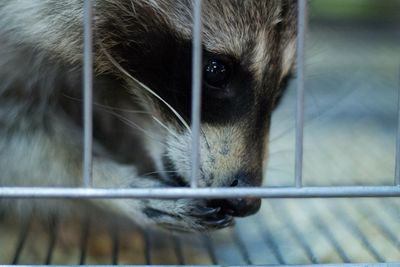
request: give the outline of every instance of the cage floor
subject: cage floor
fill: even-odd
[[[0,231],[0,264],[157,264],[216,264],[220,265],[277,264],[343,263],[384,262],[400,262],[400,199],[338,199],[320,200],[310,199],[308,200],[272,200],[264,201],[261,212],[257,215],[249,218],[237,220],[236,227],[222,231],[209,233],[204,235],[196,234],[175,235],[151,231],[145,232],[133,225],[124,223],[116,224],[99,223],[88,220],[73,221],[56,218],[45,222],[41,220],[18,220],[2,216]]]

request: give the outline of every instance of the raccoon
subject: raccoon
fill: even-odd
[[[193,0],[99,0],[93,1],[94,71],[94,135],[93,186],[101,188],[125,188],[189,186],[191,164],[191,85]],[[30,186],[75,187],[82,185],[82,124],[83,0],[4,0],[0,5],[0,186]],[[203,65],[199,187],[237,187],[260,186],[267,157],[270,117],[282,94],[284,81],[289,76],[294,63],[296,44],[296,1],[292,0],[204,0],[202,4],[202,35]],[[97,207],[123,215],[142,225],[155,226],[190,231],[203,231],[223,228],[232,225],[235,217],[253,215],[260,207],[261,199],[243,198],[244,199],[205,200],[187,199],[169,200],[107,199],[92,201]],[[54,201],[2,200],[3,206],[28,213],[35,209],[51,212],[67,206]]]

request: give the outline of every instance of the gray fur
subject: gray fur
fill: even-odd
[[[77,186],[81,185],[82,131],[80,126],[82,41],[82,0],[3,0],[0,6],[0,186]],[[128,39],[127,36],[144,36],[154,29],[170,33],[184,40],[191,39],[191,0],[99,0],[94,2],[95,93],[95,146],[93,168],[93,182],[95,187],[154,187],[169,186],[175,183],[165,171],[161,158],[165,153],[172,160],[179,175],[189,181],[191,135],[174,116],[166,116],[162,109],[163,104],[146,91],[135,81],[121,71],[126,60],[116,48],[122,41],[140,47],[142,39]],[[266,142],[271,108],[266,109],[267,115],[259,130],[253,125],[260,115],[261,105],[267,103],[272,104],[282,78],[287,75],[293,64],[295,45],[295,1],[235,0],[209,1],[204,2],[204,47],[211,53],[229,55],[248,65],[253,78],[256,103],[247,116],[232,124],[215,126],[207,123],[202,124],[203,134],[201,140],[201,171],[200,184],[211,186],[229,186],[233,175],[241,171],[261,172],[267,146]],[[207,203],[197,200],[101,200],[93,203],[126,216],[139,223],[149,225],[159,225],[186,230],[205,230],[210,228],[205,219],[192,214],[197,209],[201,209]],[[46,213],[60,208],[58,202],[12,200],[3,202],[7,207],[16,208],[24,215],[34,208]],[[264,133],[255,144],[250,145],[249,138],[256,130]],[[253,181],[241,183],[245,186],[260,185],[259,177]],[[155,216],[148,216],[149,211],[161,211]],[[282,15],[282,9],[288,10],[286,16]]]

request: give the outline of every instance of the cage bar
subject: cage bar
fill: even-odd
[[[330,244],[332,247],[337,253],[341,259],[344,263],[351,263],[351,261],[345,250],[339,243],[337,239],[330,229],[330,227],[325,224],[325,223],[318,220],[311,220],[313,225],[320,231]]]
[[[400,186],[400,66],[399,69],[399,79],[398,88],[399,86],[398,95],[398,102],[397,109],[398,107],[397,122],[397,133],[396,148],[395,167],[395,185]]]
[[[193,29],[192,52],[192,119],[191,123],[192,141],[192,150],[191,159],[192,163],[191,178],[191,187],[196,189],[197,185],[197,177],[199,176],[200,154],[200,127],[201,105],[201,85],[202,75],[201,71],[202,59],[202,40],[201,33],[202,29],[201,20],[202,0],[195,0],[193,7]]]
[[[298,267],[335,267],[339,266],[348,267],[373,267],[371,266],[380,267],[398,267],[400,263],[400,262],[391,262],[389,263],[361,263],[339,264],[304,264],[282,265],[278,264],[274,265],[275,264],[269,265],[256,265],[259,267],[279,267],[283,266]],[[203,267],[251,267],[251,265],[200,265]],[[135,265],[135,267],[148,267],[149,265]],[[2,265],[2,267],[15,267],[15,265]],[[165,265],[151,265],[153,267],[165,267]],[[101,265],[103,267],[116,267],[113,265]],[[170,267],[182,267],[179,265],[167,265]],[[99,265],[86,265],[84,266],[93,267],[98,267]],[[33,265],[36,267],[46,267],[46,265]],[[118,265],[121,266],[131,266],[129,265]],[[52,265],[55,266],[64,266],[62,265]]]
[[[144,254],[146,265],[152,265],[152,260],[151,245],[151,233],[147,231],[143,231],[143,229],[141,229],[143,235],[144,243],[144,250],[145,248]]]
[[[238,235],[239,231],[244,230],[244,231],[248,230],[248,225],[242,224],[238,225],[239,228],[234,229],[229,233],[233,240],[234,248],[238,250],[240,258],[240,262],[250,266],[252,262],[253,258],[251,254],[249,254],[254,246],[252,242],[262,242],[265,236],[268,232],[263,226],[265,217],[261,218],[258,215],[258,219],[255,223],[262,228],[259,236],[255,241],[254,237],[246,237],[246,235]],[[203,240],[202,244],[203,248],[207,250],[211,254],[207,254],[210,258],[211,264],[217,265],[227,261],[222,257],[221,263],[217,263],[217,258],[218,249],[214,247],[212,237],[206,234],[199,236],[200,240]],[[290,223],[287,218],[282,217],[288,215],[287,210],[281,205],[275,205],[283,202],[277,202],[275,203],[271,204],[272,209],[273,208],[272,213],[268,213],[272,216],[277,216],[283,220],[278,219],[285,223]],[[361,235],[359,240],[363,243],[370,243],[370,246],[378,251],[380,250],[375,247],[373,236],[365,234],[367,233],[360,228],[355,232],[351,231],[351,235]],[[346,228],[352,229],[353,227],[357,227],[356,221],[350,220],[352,221],[348,222],[349,217],[343,213],[337,213],[343,210],[339,208],[338,210],[332,209],[334,215],[340,217],[347,216],[348,218],[342,223]],[[181,253],[180,249],[180,245],[176,246],[176,241],[179,241],[178,237],[174,236],[166,235],[169,242],[166,246],[173,246],[175,249],[175,253]],[[145,249],[144,254],[148,254],[150,259],[152,246],[151,244],[152,238],[151,236],[152,232],[145,232],[148,237],[148,245]],[[80,248],[87,251],[82,253],[83,257],[82,262],[86,262],[93,257],[93,254],[88,252],[91,250],[86,250],[88,247],[85,245]],[[26,247],[25,243],[27,239],[35,238],[34,232],[31,231],[34,229],[31,229],[29,234],[23,234],[20,236],[29,236],[31,237],[21,239],[21,247]],[[27,230],[25,230],[27,223],[34,223],[34,220],[27,219],[21,222],[19,232],[22,233]],[[281,259],[276,261],[280,266],[286,263],[287,264],[286,260],[290,263],[290,255],[288,254],[286,259],[281,255]],[[279,247],[273,245],[268,247],[272,254],[280,254]],[[117,255],[121,248],[119,245],[117,248],[109,246],[110,254]],[[305,250],[306,248],[304,242],[297,242],[296,250]],[[185,263],[184,258],[181,254],[182,259],[180,260],[178,255],[175,263],[180,265],[181,266]],[[313,222],[323,225],[326,229],[326,224],[318,219],[320,218],[315,218]],[[20,261],[26,261],[26,257],[25,252],[17,254],[21,254]],[[115,236],[115,231],[108,232],[110,237]],[[342,260],[346,263],[351,263],[351,259],[346,257],[346,261]],[[328,239],[327,233],[324,231],[320,233]],[[266,265],[256,265],[259,266],[275,266],[263,262],[262,264],[268,264]],[[48,236],[51,237],[52,233],[52,229],[49,229]],[[191,258],[186,263],[192,266]],[[377,262],[384,262],[386,258],[382,258]],[[341,248],[339,243],[338,245],[341,250],[343,249],[346,250],[346,246]],[[333,266],[348,266],[341,264],[336,264]],[[42,249],[46,251],[46,246],[43,246]],[[375,266],[376,262],[369,264]],[[144,263],[142,264],[149,263],[143,259]],[[289,265],[292,266],[304,266],[302,265]],[[88,228],[92,228],[87,222]],[[280,248],[285,250],[286,246]],[[358,265],[348,265],[351,266],[360,266]],[[258,263],[259,259],[255,258]],[[87,231],[84,235],[88,235]],[[310,263],[311,261],[309,258],[308,260]],[[112,263],[115,264],[116,260]],[[334,247],[332,244],[332,250]],[[15,250],[18,250],[17,246]],[[24,251],[27,248],[23,248]],[[320,266],[319,264],[314,266]],[[316,256],[321,257],[317,254]],[[364,248],[368,250],[370,249]]]
[[[83,65],[84,93],[84,119],[84,140],[83,163],[83,183],[85,187],[90,187],[92,182],[92,158],[93,136],[93,124],[92,120],[93,114],[92,106],[93,100],[93,66],[92,45],[93,41],[92,36],[92,4],[91,0],[85,0],[84,3],[84,60]]]
[[[304,116],[304,69],[305,47],[305,35],[306,13],[306,0],[298,0],[298,22],[297,45],[297,97],[296,120],[296,129],[295,152],[295,183],[296,187],[302,187],[302,180],[303,158],[303,148]]]
[[[0,197],[5,198],[70,198],[74,199],[79,198],[85,199],[92,198],[138,198],[171,199],[194,198],[200,199],[213,198],[217,199],[230,198],[256,197],[263,198],[328,198],[387,197],[400,197],[400,187],[394,186],[336,186],[332,187],[304,187],[300,188],[288,187],[257,187],[235,188],[188,188],[186,187],[164,188],[68,188],[32,187],[4,187],[0,188]]]
[[[244,262],[248,265],[253,265],[248,249],[247,249],[245,244],[241,237],[239,236],[237,228],[235,228],[232,233],[232,237],[234,242],[240,253]]]
[[[89,238],[90,224],[90,218],[88,217],[84,217],[86,218],[83,218],[81,225],[82,226],[80,240],[80,248],[79,265],[84,265],[86,260],[87,250],[88,242]]]
[[[120,233],[118,225],[117,225],[115,229],[110,228],[110,232],[112,239],[112,246],[111,261],[113,265],[118,265],[119,257],[119,253],[120,247],[119,243],[120,237],[119,238]]]
[[[212,239],[211,241],[211,237],[206,235],[203,235],[202,238],[203,242],[208,254],[211,261],[213,265],[218,265],[218,259],[216,254],[214,245]]]
[[[30,231],[32,223],[32,215],[22,222],[22,224],[19,235],[18,240],[12,260],[12,265],[17,265],[19,261],[21,253],[22,253],[24,247]]]
[[[274,212],[274,216],[278,217],[280,221],[285,224],[285,228],[290,232],[290,234],[299,245],[307,258],[311,263],[316,264],[320,263],[317,257],[313,251],[310,245],[301,233],[296,226],[296,224],[292,218],[285,212],[280,212],[285,208],[281,205],[270,205],[270,206]]]
[[[185,258],[183,254],[181,241],[179,237],[176,235],[172,235],[173,244],[174,248],[175,255],[178,263],[180,265],[185,265]]]
[[[341,218],[339,221],[342,225],[348,229],[351,234],[355,237],[369,254],[373,257],[375,261],[380,262],[385,262],[385,258],[379,253],[367,237],[360,228],[358,224],[345,212],[341,209],[332,209],[336,217]]]
[[[258,216],[257,220],[258,219],[260,223],[257,223],[258,231],[260,234],[264,243],[269,247],[275,258],[277,262],[278,263],[282,265],[286,264],[285,258],[284,257],[273,235],[265,222],[261,222],[262,220],[261,216]]]
[[[49,230],[49,239],[48,248],[46,253],[46,257],[44,263],[44,264],[49,265],[51,264],[53,256],[55,246],[57,241],[58,235],[59,221],[59,217],[56,215],[52,215],[49,222],[46,226]]]

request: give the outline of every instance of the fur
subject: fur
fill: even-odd
[[[190,179],[191,134],[188,128],[190,121],[192,0],[105,0],[93,1],[94,25],[94,133],[93,186],[98,187],[147,187],[186,186]],[[82,21],[83,8],[81,0],[7,0],[0,3],[0,152],[0,186],[77,186],[81,185],[82,109],[81,73],[83,40]],[[229,62],[232,72],[226,87],[217,91],[203,84],[201,134],[200,142],[201,156],[199,182],[201,186],[260,186],[262,181],[263,163],[266,159],[268,134],[271,114],[282,89],[282,81],[290,72],[294,59],[296,27],[296,2],[291,0],[225,0],[219,1],[205,0],[203,4],[203,62],[217,58]],[[197,200],[124,200],[104,200],[93,202],[98,206],[124,215],[141,224],[163,226],[171,229],[192,230],[207,230],[225,227],[232,224],[232,214],[221,208],[226,204]],[[34,208],[44,211],[59,209],[58,202],[11,200],[3,203],[24,213]]]

